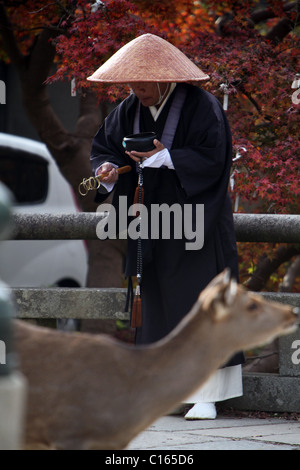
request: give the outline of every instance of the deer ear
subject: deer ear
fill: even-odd
[[[231,304],[235,297],[237,289],[237,284],[235,280],[231,276],[231,272],[229,268],[226,268],[226,269],[214,278],[212,282],[213,285],[218,286],[219,290],[219,293],[218,298],[222,298],[222,300],[224,300],[226,304],[231,305]]]
[[[232,278],[231,278],[228,286],[224,294],[224,300],[226,305],[231,306],[233,303],[235,299],[237,291],[237,282]]]
[[[228,306],[233,296],[234,292],[233,286],[231,284],[232,281],[230,277],[230,269],[226,268],[223,272],[219,273],[208,285],[200,294],[199,299],[203,304],[204,308],[208,308],[211,306],[214,308],[216,316],[214,317],[217,319],[223,318],[228,309]]]
[[[226,268],[214,278],[211,281],[208,285],[207,287],[217,287],[221,290],[225,289],[229,284],[230,282],[230,276],[231,276],[229,268]]]
[[[229,279],[228,284],[224,284],[222,289],[219,291],[219,295],[214,299],[215,313],[215,320],[220,321],[224,320],[230,312],[230,307],[233,303],[235,299],[237,291],[237,282],[233,279]]]

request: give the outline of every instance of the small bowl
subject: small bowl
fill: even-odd
[[[155,145],[153,144],[153,140],[158,138],[155,132],[146,132],[142,133],[129,135],[123,138],[122,144],[126,151],[128,151],[147,152],[152,150],[155,149]]]

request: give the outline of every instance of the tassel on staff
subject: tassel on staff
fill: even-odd
[[[132,328],[136,328],[141,327],[142,323],[142,308],[141,299],[140,288],[139,284],[136,288],[135,295],[133,301],[132,309],[131,314],[131,326]]]
[[[133,203],[134,204],[143,204],[144,196],[144,188],[139,186],[137,186],[135,192]],[[141,201],[139,200],[140,198],[141,200]]]
[[[143,204],[144,196],[144,188],[142,187],[137,186],[135,192],[133,203],[134,205],[136,204],[141,205]],[[138,217],[140,216],[140,212],[141,211],[137,210],[135,216]]]

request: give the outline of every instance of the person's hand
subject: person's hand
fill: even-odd
[[[152,156],[156,153],[164,149],[165,148],[163,144],[159,141],[156,139],[154,139],[153,144],[155,145],[155,149],[152,150],[147,152],[143,152],[131,151],[132,152],[126,151],[126,154],[130,156],[135,162],[143,161]]]
[[[115,183],[118,179],[118,174],[117,170],[112,164],[107,162],[102,165],[97,171],[96,176],[100,176],[103,175],[101,179],[101,181],[108,183]]]

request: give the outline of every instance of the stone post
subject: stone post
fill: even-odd
[[[17,357],[14,351],[13,336],[13,325],[12,320],[14,316],[14,311],[13,304],[10,292],[5,284],[0,281],[0,450],[17,450],[21,448],[22,442],[25,412],[26,388],[26,382],[24,378],[17,368]],[[10,220],[10,214],[11,198],[9,193],[4,186],[0,182],[0,238],[7,236],[7,232]]]

